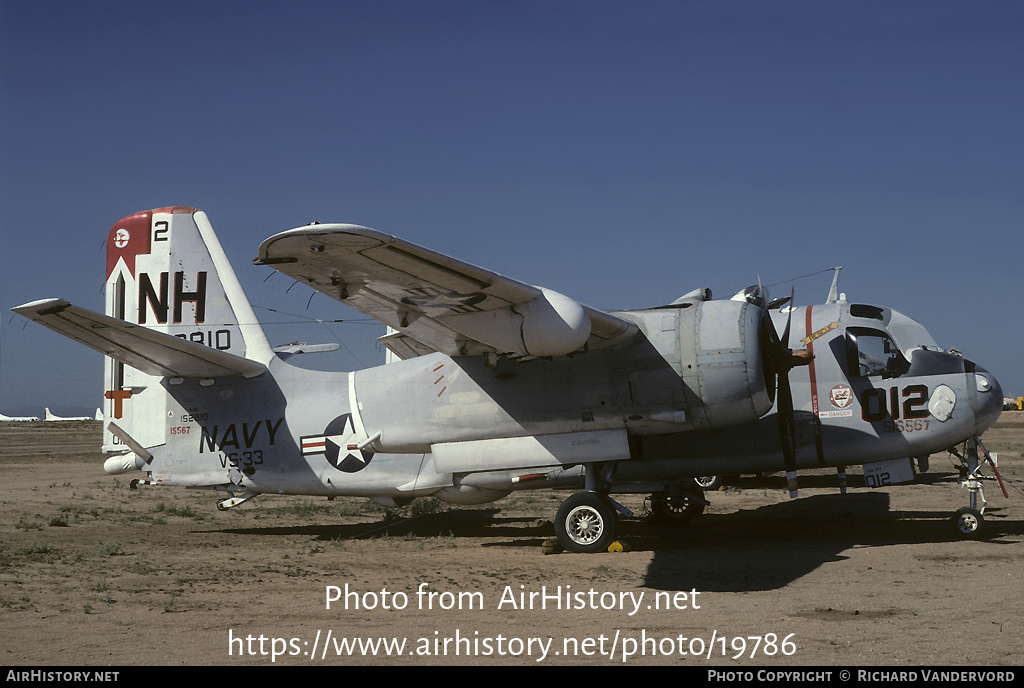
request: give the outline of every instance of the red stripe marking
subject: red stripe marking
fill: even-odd
[[[323,450],[326,448],[326,439],[308,439],[302,441],[302,451]]]

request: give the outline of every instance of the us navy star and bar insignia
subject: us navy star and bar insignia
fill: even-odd
[[[364,469],[373,457],[373,452],[357,448],[363,438],[355,430],[351,413],[346,413],[330,422],[322,435],[303,436],[300,438],[301,452],[303,456],[323,454],[331,465],[344,472],[353,473]]]

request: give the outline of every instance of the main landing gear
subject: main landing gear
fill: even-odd
[[[630,511],[617,503],[608,496],[610,481],[601,478],[606,472],[599,466],[588,466],[586,475],[587,491],[574,494],[565,500],[557,511],[554,526],[559,543],[566,552],[593,553],[606,551],[615,540],[618,512],[631,517]],[[692,481],[685,481],[651,496],[651,508],[656,521],[670,525],[683,525],[702,513],[708,503],[703,496],[703,491]]]
[[[701,488],[699,479],[695,479],[686,483],[676,483],[666,492],[653,494],[650,499],[651,509],[655,520],[662,525],[677,526],[683,526],[702,514],[709,503],[704,497],[704,493]]]
[[[696,485],[703,490],[708,491],[713,491],[718,489],[723,483],[723,476],[719,475],[707,475],[705,476],[699,476],[694,478]]]
[[[583,553],[592,553],[605,551],[614,540],[617,516],[616,511],[609,498],[594,492],[581,492],[571,496],[563,502],[556,515],[555,526],[556,534],[561,545],[567,551]]]
[[[563,502],[557,512],[554,526],[559,543],[566,552],[593,553],[606,551],[614,540],[617,521],[616,511],[620,510],[629,517],[632,513],[608,497],[615,467],[614,463],[596,462],[585,465],[585,492],[573,494]]]

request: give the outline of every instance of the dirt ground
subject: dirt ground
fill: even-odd
[[[995,481],[986,483],[988,537],[969,542],[955,537],[948,518],[969,499],[948,455],[935,455],[919,483],[877,490],[865,489],[859,469],[851,470],[849,493],[840,495],[835,476],[826,470],[801,474],[801,499],[788,500],[781,477],[743,478],[709,496],[713,506],[683,531],[659,528],[645,520],[643,498],[622,499],[638,516],[621,522],[619,534],[625,551],[593,555],[545,554],[544,542],[553,539],[552,517],[564,494],[547,491],[520,493],[488,506],[454,507],[427,501],[389,512],[365,500],[262,496],[226,513],[218,512],[211,492],[173,488],[129,489],[129,480],[103,474],[99,422],[0,423],[0,665],[276,665],[375,664],[542,665],[547,664],[720,666],[1020,666],[1024,657],[1024,593],[1021,588],[1024,529],[1024,413],[1006,412],[984,439],[989,450],[998,452],[1008,500]]]

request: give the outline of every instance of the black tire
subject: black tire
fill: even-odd
[[[957,510],[953,520],[955,526],[960,537],[970,539],[975,539],[980,537],[984,526],[984,519],[981,513],[977,510],[970,507],[963,507]]]
[[[555,522],[556,536],[565,551],[582,553],[605,552],[614,539],[617,518],[615,508],[605,499],[596,493],[584,492],[575,494],[566,499],[557,511]]]
[[[694,480],[686,489],[688,494],[675,495],[663,494],[656,494],[651,496],[651,510],[655,521],[664,525],[677,526],[682,526],[687,524],[695,518],[703,514],[705,507],[703,500],[703,492]]]

